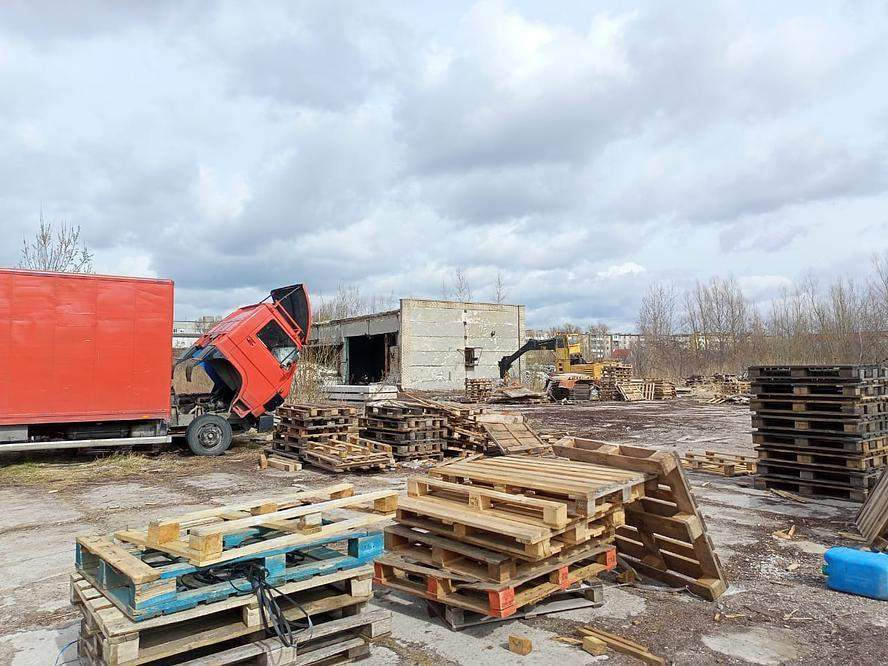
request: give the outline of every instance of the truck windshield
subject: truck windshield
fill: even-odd
[[[292,339],[287,335],[283,329],[275,320],[271,320],[258,331],[257,336],[260,340],[278,360],[282,366],[291,361],[295,358],[297,350],[296,345]]]

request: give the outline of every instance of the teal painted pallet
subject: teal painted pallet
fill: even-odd
[[[151,549],[131,552],[159,573],[159,579],[148,582],[136,582],[82,544],[77,542],[75,558],[76,570],[131,618],[136,621],[174,613],[238,595],[253,594],[247,578],[238,577],[222,582],[208,582],[208,573],[223,574],[236,571],[244,563],[253,563],[265,567],[268,582],[275,586],[357,567],[372,561],[383,553],[383,537],[381,531],[332,536],[294,547],[270,550],[259,555],[230,561],[220,565],[197,567],[184,560]],[[236,546],[257,536],[260,530],[246,530],[225,537],[226,547]],[[344,545],[344,550],[337,550],[329,546]]]

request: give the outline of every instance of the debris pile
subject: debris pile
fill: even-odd
[[[880,471],[888,462],[888,368],[877,365],[756,366],[749,369],[754,398],[751,402],[753,435],[759,459],[756,488],[787,490],[805,496],[826,496],[862,502],[876,484]]]
[[[198,511],[151,522],[142,530],[122,530],[109,537],[79,537],[76,541],[76,570],[71,579],[71,597],[82,617],[78,648],[83,663],[109,665],[155,662],[176,663],[199,658],[222,665],[257,658],[262,663],[293,663],[298,650],[300,664],[328,663],[332,658],[349,659],[369,654],[369,639],[390,633],[391,615],[387,610],[364,610],[372,595],[372,560],[382,552],[383,536],[376,528],[391,516],[397,505],[397,491],[391,490],[354,495],[350,483],[326,488]],[[342,510],[351,510],[353,517],[339,515]]]

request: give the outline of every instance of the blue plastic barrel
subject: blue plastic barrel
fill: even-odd
[[[888,554],[860,550],[844,547],[832,547],[823,556],[827,564],[822,569],[827,577],[827,586],[831,589],[881,600],[888,600]]]

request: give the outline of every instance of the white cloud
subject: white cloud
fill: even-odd
[[[34,230],[39,212],[80,225],[102,270],[151,274],[176,279],[179,316],[230,308],[286,282],[305,281],[314,293],[330,293],[338,282],[358,282],[367,293],[437,297],[443,278],[462,265],[480,298],[489,298],[497,271],[503,274],[509,301],[526,303],[532,327],[569,319],[630,328],[645,284],[662,278],[682,284],[733,272],[753,297],[763,298],[816,263],[822,272],[844,270],[866,252],[885,248],[888,154],[885,32],[888,18],[875,4],[815,8],[806,3],[739,4],[649,3],[627,9],[624,2],[521,4],[503,1],[458,4],[310,5],[286,2],[185,4],[160,1],[122,9],[88,2],[73,12],[35,3],[0,5],[0,232],[16,240]],[[19,242],[0,244],[0,264],[16,263]]]

